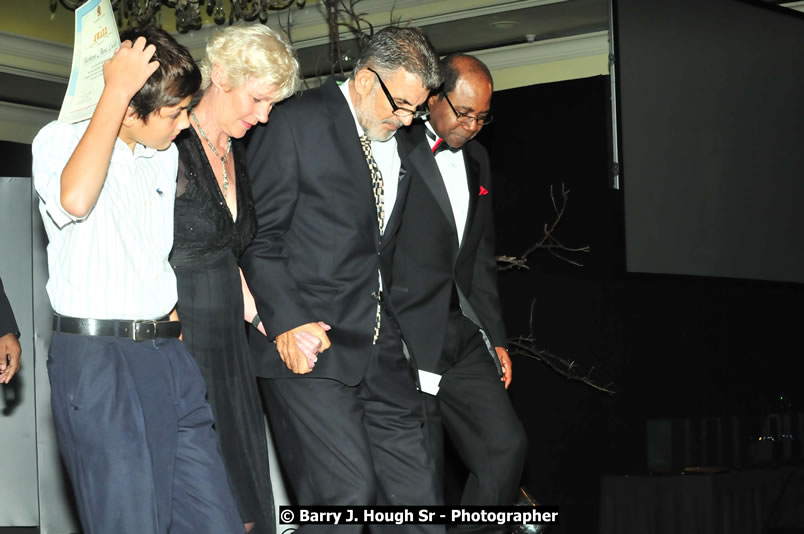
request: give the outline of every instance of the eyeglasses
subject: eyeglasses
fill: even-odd
[[[483,126],[492,122],[493,118],[490,112],[481,117],[479,116],[472,116],[466,113],[457,111],[451,102],[446,92],[442,92],[443,96],[456,116],[456,120],[460,123],[465,124],[470,124],[474,122],[479,126]]]
[[[397,117],[404,118],[411,116],[415,119],[425,117],[429,114],[429,110],[412,110],[400,107],[396,104],[394,99],[378,73],[369,67],[365,68],[375,74],[386,97],[393,110],[393,114]]]

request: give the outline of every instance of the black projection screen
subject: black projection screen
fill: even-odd
[[[620,159],[624,189],[627,267],[630,272],[639,272],[804,282],[804,54],[804,15],[789,9],[733,0],[614,0],[619,119]]]

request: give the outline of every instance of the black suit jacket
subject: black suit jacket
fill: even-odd
[[[18,327],[11,307],[4,290],[2,280],[0,280],[0,337],[10,333],[18,334]]]
[[[242,268],[268,336],[249,335],[257,375],[267,377],[328,377],[353,386],[364,374],[371,351],[376,312],[380,254],[392,249],[392,240],[405,199],[409,180],[402,171],[396,203],[382,238],[379,234],[371,177],[348,105],[334,79],[330,78],[321,88],[307,91],[274,108],[267,125],[258,128],[249,142],[248,164],[258,221],[257,236],[241,258]],[[281,360],[272,341],[276,336],[297,326],[322,320],[332,326],[329,336],[332,347],[321,355],[313,371],[306,375],[293,375]],[[390,273],[384,272],[384,284],[390,284]],[[403,169],[407,167],[404,155],[400,153]]]
[[[484,330],[491,345],[490,352],[499,371],[500,364],[492,346],[507,346],[498,293],[491,177],[488,155],[483,147],[475,141],[468,142],[462,150],[466,166],[469,201],[466,225],[459,248],[456,226],[447,190],[426,137],[424,124],[415,124],[410,128],[397,134],[400,150],[408,151],[411,167],[411,183],[403,217],[397,236],[393,265],[394,280],[391,289],[391,297],[405,341],[419,369],[439,373],[446,371],[440,362],[451,299],[456,287],[463,313]]]

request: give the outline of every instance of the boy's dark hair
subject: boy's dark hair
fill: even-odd
[[[125,30],[120,35],[121,41],[129,40],[133,43],[140,35],[146,39],[146,46],[151,43],[157,48],[152,60],[159,60],[159,67],[149,78],[141,89],[135,95],[129,103],[139,117],[145,122],[152,113],[165,106],[175,106],[183,99],[196,93],[201,85],[201,74],[199,69],[188,50],[174,39],[169,33],[154,27],[144,27]]]

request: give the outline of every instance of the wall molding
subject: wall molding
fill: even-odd
[[[796,10],[800,12],[804,12],[804,0],[800,1],[797,1],[780,4],[781,6]]]
[[[0,101],[0,140],[21,143],[31,143],[41,127],[58,118],[58,111]]]
[[[609,51],[609,38],[607,30],[553,39],[513,45],[471,52],[484,62],[492,72],[509,68],[536,65],[603,54],[608,55]]]
[[[73,47],[57,43],[5,32],[0,32],[0,71],[12,74],[61,83],[67,83],[71,67]]]

